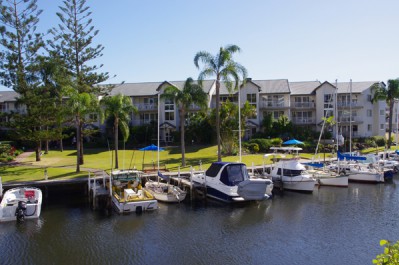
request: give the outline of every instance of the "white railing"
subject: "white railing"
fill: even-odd
[[[313,102],[294,102],[292,105],[292,107],[297,108],[315,108],[315,103]]]

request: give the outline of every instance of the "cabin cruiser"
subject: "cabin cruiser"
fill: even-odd
[[[282,183],[283,189],[295,191],[306,192],[313,192],[314,188],[317,183],[316,179],[310,174],[307,171],[305,165],[299,162],[299,158],[298,151],[302,150],[302,148],[296,147],[271,147],[270,149],[276,152],[272,154],[266,154],[265,157],[270,156],[274,156],[274,160],[276,160],[276,156],[280,156],[276,151],[283,151],[293,156],[290,158],[282,157],[272,165],[269,174],[272,178],[273,181],[279,181]]]
[[[112,203],[115,209],[119,213],[128,213],[133,212],[140,213],[144,211],[153,210],[158,209],[158,202],[154,197],[148,190],[143,187],[142,180],[142,172],[137,170],[120,170],[111,172],[112,194]]]
[[[191,178],[193,182],[206,187],[206,195],[211,198],[226,202],[235,202],[259,200],[263,200],[270,197],[267,193],[267,187],[273,184],[271,180],[262,178],[256,179],[250,178],[245,164],[241,163],[225,162],[213,162],[206,172],[197,174],[192,174]]]
[[[41,212],[42,198],[42,192],[40,189],[33,187],[21,187],[17,188],[13,188],[6,191],[2,199],[0,206],[0,222],[9,221],[23,221],[26,219],[32,219],[39,218]]]

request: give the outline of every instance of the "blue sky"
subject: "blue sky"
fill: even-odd
[[[346,81],[385,81],[399,77],[399,17],[397,13],[399,9],[399,0],[336,0],[332,1],[316,0],[252,0],[248,1],[236,0],[204,0],[198,1],[176,0],[149,0],[145,1],[127,0],[97,0],[88,2],[92,11],[93,25],[100,31],[95,40],[95,44],[101,44],[105,47],[104,54],[96,63],[104,63],[103,70],[117,76],[109,80],[110,83],[124,82],[143,82],[184,80],[188,77],[197,78],[199,72],[192,63],[195,53],[202,50],[215,54],[221,45],[236,44],[243,50],[233,58],[247,68],[249,76],[255,79],[288,79],[292,81]],[[39,0],[39,5],[44,11],[41,17],[40,29],[45,30],[60,23],[55,15],[62,0]]]

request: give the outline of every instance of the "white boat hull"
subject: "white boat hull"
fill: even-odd
[[[351,173],[349,176],[349,181],[357,182],[376,183],[380,183],[384,182],[384,178],[382,173],[371,173],[363,172],[365,173],[359,172],[357,173]]]
[[[41,213],[42,197],[42,193],[40,189],[31,187],[24,187],[22,188],[16,188],[8,190],[4,195],[0,205],[0,222],[13,221],[17,221],[16,212],[18,206],[18,202],[22,201],[26,203],[26,210],[24,215],[24,219],[35,219],[39,218]]]
[[[171,203],[180,202],[184,200],[187,194],[188,193],[182,190],[178,187],[166,183],[146,182],[145,186],[149,192],[153,195],[156,200],[164,202],[169,202]]]
[[[316,177],[317,182],[318,180],[319,185],[326,186],[346,187],[348,187],[349,176],[331,176],[329,177]]]
[[[314,189],[317,182],[315,181],[317,180],[310,180],[296,181],[284,180],[282,181],[283,187],[283,189],[288,190],[304,192],[313,192]]]

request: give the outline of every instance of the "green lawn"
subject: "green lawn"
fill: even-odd
[[[86,149],[84,157],[84,165],[81,165],[81,171],[78,175],[76,172],[76,150],[51,151],[47,154],[42,155],[40,162],[36,162],[34,154],[24,160],[21,165],[16,166],[2,165],[0,168],[0,174],[3,182],[18,181],[43,180],[45,167],[47,170],[48,179],[66,179],[71,178],[84,177],[88,175],[87,169],[99,169],[109,171],[114,165],[114,157],[113,153],[105,149]],[[183,171],[189,171],[191,166],[196,170],[203,169],[207,169],[211,163],[217,160],[217,146],[186,146],[186,168],[179,168]],[[157,152],[151,151],[125,150],[119,150],[119,169],[136,168],[142,171],[142,164],[157,164]],[[179,166],[181,166],[181,155],[179,147],[168,147],[159,153],[161,165],[166,164],[166,168],[171,171],[178,171]],[[249,155],[242,155],[242,161],[249,168],[253,165],[257,166],[271,163],[269,159],[265,160],[263,154]],[[239,156],[223,157],[223,161],[238,162]],[[311,159],[315,154],[309,154],[301,153],[301,157]],[[317,158],[323,159],[323,154],[320,154]],[[331,156],[329,153],[326,158]]]

